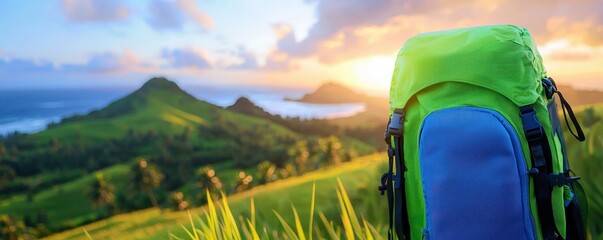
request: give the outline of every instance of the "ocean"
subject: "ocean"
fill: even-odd
[[[44,130],[49,123],[59,121],[63,118],[77,114],[85,114],[93,110],[102,108],[135,90],[133,89],[55,89],[47,90],[0,90],[0,136],[14,132],[33,133]],[[255,89],[239,89],[212,87],[191,86],[183,88],[189,93],[197,98],[219,106],[225,107],[233,104],[239,96],[244,96],[270,113],[288,117],[298,117],[306,119],[313,118],[324,119],[351,116],[366,110],[364,104],[355,103],[347,104],[313,104],[283,100],[287,98],[300,98],[306,91],[302,90],[264,89],[259,88]]]

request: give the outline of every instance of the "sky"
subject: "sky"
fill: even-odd
[[[603,0],[538,0],[528,1],[480,0],[474,1],[440,0],[152,0],[145,1],[135,0],[26,0],[20,1],[0,1],[0,89],[48,89],[122,87],[138,86],[153,76],[165,76],[180,83],[204,86],[237,86],[287,88],[309,88],[330,81],[341,83],[367,93],[386,94],[393,69],[396,54],[405,41],[417,33],[492,24],[513,24],[526,27],[535,38],[549,74],[559,82],[580,88],[603,89]]]

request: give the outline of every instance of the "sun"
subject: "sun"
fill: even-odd
[[[370,91],[387,91],[389,88],[392,75],[394,68],[395,62],[395,58],[385,57],[373,57],[369,58],[361,59],[355,61],[351,66],[352,68],[350,72],[353,76],[352,76],[359,87],[365,88]]]

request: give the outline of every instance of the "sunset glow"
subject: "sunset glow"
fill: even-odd
[[[539,2],[527,5],[521,1],[482,1],[468,2],[432,1],[423,3],[394,0],[375,3],[364,1],[309,1],[295,0],[274,2],[265,0],[251,2],[234,0],[219,1],[191,0],[117,1],[87,0],[81,1],[56,0],[33,4],[25,1],[0,2],[2,37],[0,41],[0,81],[6,89],[53,88],[89,88],[123,86],[137,86],[150,77],[162,75],[188,85],[225,85],[232,84],[262,87],[313,87],[327,81],[335,81],[354,87],[358,90],[386,94],[396,54],[405,41],[411,36],[424,32],[492,24],[513,24],[526,27],[535,38],[551,76],[556,76],[559,82],[585,88],[603,89],[603,5],[602,1],[566,2]]]

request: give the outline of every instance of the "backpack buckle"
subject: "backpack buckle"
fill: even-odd
[[[558,173],[560,174],[550,174],[549,177],[549,182],[551,187],[556,186],[561,187],[565,185],[568,185],[580,179],[580,177],[578,176],[569,177],[571,176],[565,176],[564,174]]]
[[[542,125],[538,122],[536,112],[533,106],[527,105],[529,106],[524,106],[520,108],[521,116],[523,124],[523,128],[528,141],[537,140],[544,136],[544,131]]]
[[[552,78],[548,77],[541,80],[543,86],[545,90],[545,94],[547,98],[547,99],[551,99],[553,96],[557,91],[557,90]]]
[[[395,109],[388,127],[388,133],[391,135],[396,136],[400,136],[402,133],[403,125],[403,121],[405,114],[404,110],[402,109]]]

